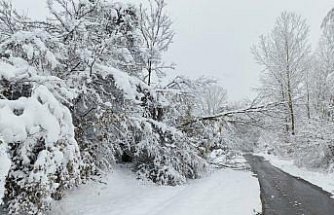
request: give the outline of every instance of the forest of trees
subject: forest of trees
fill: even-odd
[[[258,44],[252,47],[252,51],[258,64],[263,67],[263,71],[261,75],[261,86],[258,90],[258,99],[264,102],[280,102],[284,105],[279,106],[273,114],[263,118],[263,124],[265,128],[262,132],[259,143],[268,150],[293,158],[298,165],[314,168],[324,168],[331,171],[333,167],[334,149],[333,135],[334,123],[334,114],[333,110],[334,104],[333,78],[334,34],[333,28],[334,14],[331,10],[321,24],[322,35],[318,44],[314,46],[313,52],[309,40],[309,27],[306,20],[296,13],[288,12],[283,12],[277,19],[272,31],[267,35],[261,36]]]
[[[110,170],[118,163],[128,163],[140,179],[149,180],[161,185],[178,185],[199,177],[211,165],[207,155],[214,150],[252,150],[255,145],[259,148],[293,157],[299,164],[314,167],[329,168],[333,165],[334,93],[333,85],[334,47],[334,11],[329,12],[321,26],[323,33],[317,49],[313,52],[308,41],[309,29],[305,20],[296,14],[285,12],[279,17],[272,31],[266,36],[262,36],[252,50],[257,62],[264,67],[257,99],[235,105],[228,104],[226,92],[215,79],[202,78],[193,80],[180,76],[176,77],[166,85],[157,84],[170,69],[176,69],[175,65],[164,60],[163,55],[172,43],[175,35],[172,22],[166,11],[166,2],[162,0],[150,0],[148,6],[108,2],[96,0],[47,0],[49,15],[44,21],[32,19],[17,12],[10,1],[0,0],[0,203],[9,214],[43,214],[50,209],[51,200],[61,200],[65,191],[97,178]]]

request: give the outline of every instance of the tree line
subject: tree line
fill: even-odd
[[[325,17],[322,23],[318,23],[321,28],[321,35],[320,40],[312,51],[309,39],[309,27],[306,20],[296,13],[290,12],[283,12],[277,19],[272,30],[268,34],[260,36],[259,42],[252,47],[252,52],[257,63],[262,66],[263,70],[261,74],[261,85],[258,89],[258,100],[264,102],[282,102],[286,105],[281,106],[276,114],[264,117],[262,122],[265,126],[262,137],[265,147],[277,152],[287,155],[295,159],[298,164],[311,167],[331,168],[333,157],[333,137],[332,133],[333,125],[333,62],[334,39],[333,28],[333,9]]]

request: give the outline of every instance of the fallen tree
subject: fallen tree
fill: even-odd
[[[191,120],[186,122],[181,125],[182,127],[191,125],[192,124],[198,122],[210,121],[214,121],[228,117],[230,117],[240,115],[246,115],[250,117],[251,117],[250,114],[272,114],[272,113],[276,114],[283,113],[284,111],[285,106],[287,102],[273,102],[261,105],[256,105],[255,102],[251,102],[253,103],[248,107],[234,110],[230,110],[224,111],[220,113],[209,116],[203,116],[194,118]]]

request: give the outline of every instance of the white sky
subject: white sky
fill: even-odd
[[[177,73],[193,77],[207,76],[211,77],[215,77],[221,80],[222,84],[228,91],[230,100],[238,100],[255,96],[251,89],[257,86],[260,68],[256,65],[250,52],[250,46],[257,42],[259,35],[268,33],[274,24],[276,18],[284,10],[297,12],[307,19],[311,30],[310,40],[315,47],[320,35],[320,25],[323,18],[326,14],[334,5],[333,0],[166,0],[168,4],[168,9],[171,16],[174,21],[174,27],[177,34],[175,40],[166,56],[167,60],[177,63],[177,69],[173,74]],[[46,15],[44,0],[12,0],[20,11],[25,11],[30,15],[36,17],[42,17]],[[130,0],[133,2],[139,2],[143,0]]]

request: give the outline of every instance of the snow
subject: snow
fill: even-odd
[[[25,70],[16,68],[13,66],[9,64],[2,61],[0,61],[0,77],[5,79],[10,80],[19,77],[24,77],[27,75],[24,73],[28,72]]]
[[[62,138],[61,135],[74,137],[74,129],[70,115],[67,109],[58,102],[48,90],[45,86],[39,86],[34,91],[33,97],[29,98],[20,97],[22,98],[13,101],[7,100],[0,100],[0,133],[3,137],[5,142],[16,142],[23,141],[27,138],[28,134],[32,134],[40,129],[44,129],[47,134],[46,137],[46,141],[52,143]],[[24,111],[20,116],[14,113],[15,109]]]
[[[51,181],[50,175],[55,174],[59,171],[59,167],[68,165],[68,162],[74,160],[73,156],[78,150],[76,142],[74,138],[74,128],[70,111],[55,98],[49,90],[45,86],[41,85],[33,89],[32,96],[28,98],[22,97],[16,100],[0,100],[0,135],[5,142],[10,143],[16,143],[21,144],[21,156],[23,160],[23,165],[31,163],[31,145],[35,144],[37,135],[39,139],[44,136],[46,149],[40,152],[34,164],[34,171],[31,171],[27,180],[32,183],[37,181],[45,185]],[[1,181],[3,181],[3,175],[8,173],[7,165],[2,166],[2,162],[6,164],[5,154],[0,150],[0,192],[2,186]],[[60,144],[63,143],[68,140],[68,146],[64,147]]]
[[[131,76],[125,72],[121,71],[117,69],[101,65],[96,65],[95,68],[101,74],[105,76],[108,75],[112,75],[115,81],[116,87],[124,92],[124,95],[126,99],[133,101],[137,101],[141,102],[140,100],[144,95],[137,90],[139,86],[141,89],[145,89],[152,95],[154,95],[153,91],[150,90],[150,87],[143,82],[137,78]]]
[[[330,193],[334,194],[334,180],[333,182],[334,174],[332,173],[327,173],[314,170],[311,170],[304,168],[296,166],[292,160],[287,160],[280,158],[276,156],[264,154],[259,154],[259,155],[264,157],[265,158],[273,165],[288,173],[293,176],[301,178],[317,186]]]
[[[250,172],[227,169],[221,169],[202,179],[190,181],[187,185],[173,187],[159,186],[146,182],[136,180],[134,174],[124,168],[117,168],[114,172],[106,178],[106,184],[91,182],[67,194],[64,199],[59,202],[54,202],[53,206],[52,215],[153,215],[213,215],[222,215],[226,214],[241,215],[255,214],[254,210],[261,211],[260,190],[257,179],[253,177]]]
[[[245,169],[249,168],[249,165],[242,154],[241,153],[237,151],[230,150],[216,149],[218,150],[213,150],[208,156],[208,162],[212,165],[219,167],[230,167],[234,169]]]
[[[0,50],[5,52],[9,54],[12,52],[10,47],[22,48],[22,52],[21,55],[25,55],[26,59],[30,61],[39,58],[44,60],[46,64],[50,65],[53,70],[59,63],[54,55],[46,46],[44,42],[47,41],[52,42],[50,35],[46,32],[39,30],[33,32],[23,31],[19,31],[13,34],[11,38],[2,43],[0,47]]]
[[[30,45],[24,44],[22,47],[25,52],[27,55],[28,60],[32,60],[34,55],[34,48],[33,46],[29,44]]]

